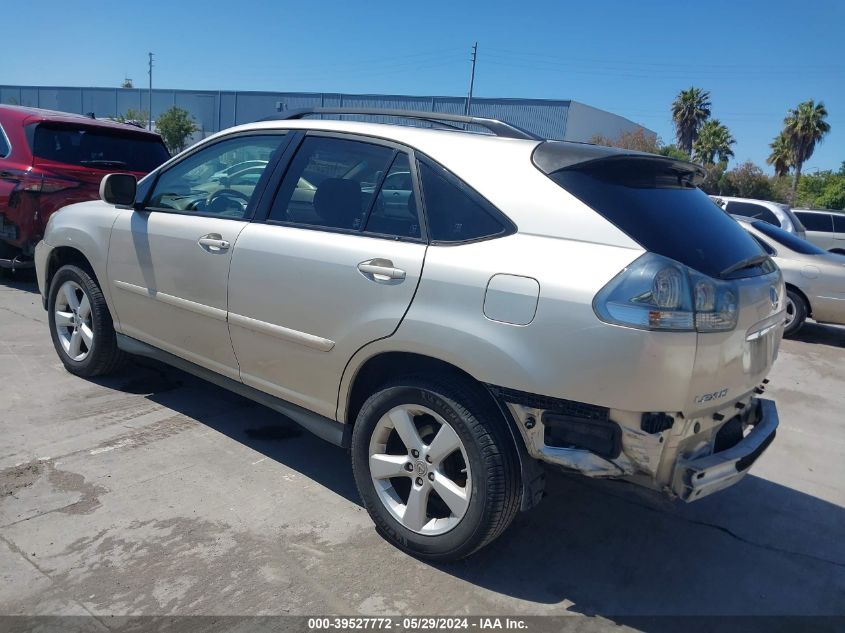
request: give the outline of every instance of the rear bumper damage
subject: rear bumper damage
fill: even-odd
[[[751,466],[774,440],[779,422],[775,401],[756,399],[752,402],[756,409],[749,418],[750,430],[733,446],[706,456],[689,459],[678,459],[674,471],[672,490],[680,498],[685,501],[697,500],[735,484],[746,475]]]
[[[748,396],[700,417],[688,418],[679,413],[647,413],[623,411],[492,387],[491,391],[510,412],[516,422],[529,456],[543,462],[592,477],[621,478],[685,501],[697,500],[737,483],[774,439],[779,420],[774,401]]]

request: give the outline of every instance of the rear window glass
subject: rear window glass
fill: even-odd
[[[824,254],[826,251],[805,240],[790,233],[763,221],[756,221],[752,223],[753,227],[787,248],[798,253],[805,254]]]
[[[729,201],[726,208],[727,212],[733,215],[737,215],[761,220],[777,226],[781,224],[776,215],[770,210],[764,206],[751,203]]]
[[[812,213],[794,212],[804,226],[809,231],[825,232],[829,233],[833,231],[833,223],[830,215],[819,213]]]
[[[31,137],[32,152],[35,157],[60,163],[106,170],[123,170],[143,172],[150,172],[171,157],[160,139],[138,134],[124,133],[119,130],[53,123],[38,123]]]
[[[647,250],[672,259],[710,276],[718,277],[719,273],[740,261],[763,254],[763,250],[741,226],[721,209],[700,189],[679,182],[677,176],[655,171],[649,172],[646,166],[631,166],[627,168],[621,163],[612,169],[564,169],[548,175],[552,180],[596,211]],[[763,274],[763,269],[758,267],[744,270],[746,275]]]

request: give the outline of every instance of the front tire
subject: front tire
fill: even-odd
[[[786,316],[786,321],[784,329],[784,336],[789,337],[795,335],[801,328],[805,322],[808,315],[808,308],[806,302],[802,296],[791,289],[787,289]]]
[[[466,557],[498,537],[509,525],[518,511],[521,491],[518,458],[507,425],[500,412],[475,389],[458,384],[447,384],[425,378],[407,378],[384,387],[365,402],[357,418],[352,437],[352,461],[355,480],[365,506],[380,532],[393,544],[412,555],[442,561]]]
[[[68,371],[80,377],[92,377],[111,373],[125,361],[125,354],[117,347],[115,331],[110,313],[101,290],[91,275],[83,269],[73,265],[65,265],[58,270],[51,281],[48,296],[48,318],[51,337],[58,356]]]

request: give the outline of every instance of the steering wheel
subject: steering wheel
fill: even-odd
[[[250,197],[236,190],[228,188],[223,188],[213,192],[206,198],[206,206],[213,209],[214,203],[222,198],[234,199],[236,201],[240,204],[244,211],[249,203]],[[221,213],[227,209],[220,209]]]

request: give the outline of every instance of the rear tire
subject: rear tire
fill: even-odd
[[[68,371],[80,377],[93,377],[111,373],[125,362],[126,356],[117,346],[116,335],[110,313],[101,290],[91,275],[83,269],[73,265],[65,265],[56,272],[51,281],[48,296],[48,320],[51,335],[57,354]]]
[[[787,289],[787,301],[786,305],[787,319],[784,331],[784,336],[789,337],[794,335],[801,329],[805,322],[808,315],[808,308],[806,302],[802,296],[791,289]]]
[[[521,489],[518,457],[506,422],[499,411],[476,388],[456,382],[447,383],[425,377],[410,377],[384,386],[365,402],[357,418],[352,437],[352,465],[357,486],[365,506],[380,532],[395,546],[415,556],[440,561],[454,560],[466,557],[494,540],[509,526],[519,509]]]

